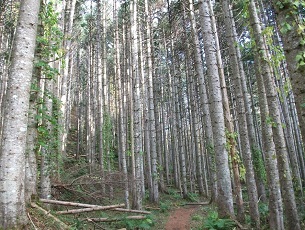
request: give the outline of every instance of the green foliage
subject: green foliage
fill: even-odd
[[[268,219],[269,211],[268,204],[264,203],[259,203],[258,210],[259,208],[260,217],[262,224],[266,224],[268,223]]]
[[[104,160],[107,160],[108,157],[108,159],[111,163],[112,162],[115,156],[115,148],[114,143],[115,143],[114,139],[113,130],[113,122],[110,115],[108,113],[104,113],[103,120],[103,125],[102,129],[103,141],[102,145],[104,153],[106,153],[107,159],[106,157]]]
[[[131,230],[136,229],[150,229],[154,224],[154,222],[152,216],[146,216],[148,217],[142,220],[136,220],[124,219],[122,222],[123,225],[127,227],[126,228]]]
[[[245,180],[245,178],[246,170],[238,152],[238,151],[234,150],[236,151],[233,157],[233,159],[231,155],[229,155],[229,160],[231,164],[234,159],[235,161],[238,165],[240,174],[239,177],[240,175],[241,180]],[[226,148],[229,152],[232,147],[231,142],[233,139],[235,146],[236,144],[236,138],[238,137],[238,133],[236,132],[230,133],[226,128],[226,137],[227,139],[226,144]]]
[[[196,193],[188,193],[187,196],[188,199],[193,202],[198,202],[199,200],[199,195]]]
[[[288,23],[287,22],[283,22],[281,25],[281,27],[280,32],[284,34],[285,34],[292,30],[292,26]]]
[[[51,79],[55,79],[59,72],[57,68],[52,67],[51,62],[62,56],[61,45],[62,45],[63,35],[58,25],[58,13],[56,13],[52,2],[47,3],[42,5],[39,16],[40,22],[38,29],[36,53],[35,74],[37,81],[31,84],[31,96],[35,97],[34,100],[42,93],[42,97],[37,99],[37,113],[35,117],[38,125],[37,130],[38,132],[37,149],[41,149],[42,146],[48,153],[47,157],[50,162],[50,170],[56,167],[60,164],[61,160],[57,154],[57,150],[59,142],[57,138],[59,133],[61,132],[61,128],[58,123],[58,119],[61,117],[60,108],[60,100],[52,94],[54,93],[41,89],[39,83],[39,79],[44,78],[48,80]],[[51,100],[52,104],[51,108],[48,108],[45,100]]]
[[[208,217],[204,220],[203,227],[203,229],[216,230],[227,230],[234,229],[236,226],[235,222],[230,219],[223,219],[219,218],[218,214],[216,211],[212,211],[214,212],[209,213]]]
[[[303,68],[301,69],[305,68],[305,51],[301,51],[303,52],[299,52],[296,57],[297,64],[298,66],[296,67],[301,68]]]
[[[236,139],[238,136],[238,134],[236,132],[230,133],[226,128],[225,132],[227,141],[226,142],[226,148],[228,152],[231,148],[232,147],[231,140],[233,140],[235,145],[236,145]]]
[[[260,177],[261,181],[262,179],[265,183],[266,179],[266,172],[260,149],[253,147],[252,146],[252,151],[253,163],[254,169],[256,172],[256,174]]]
[[[58,13],[55,12],[54,6],[52,2],[49,2],[41,7],[41,11],[39,16],[41,23],[38,28],[37,45],[36,52],[38,60],[36,61],[35,66],[40,69],[41,75],[45,78],[50,79],[54,79],[59,73],[58,69],[51,66],[50,63],[56,60],[56,59],[60,59],[63,55],[63,51],[61,47],[64,36],[59,27],[58,17]]]
[[[267,124],[271,125],[274,129],[275,128],[277,127],[277,123],[273,121],[273,118],[269,116],[267,116],[266,120]]]
[[[285,19],[287,19],[280,23],[280,32],[284,35],[291,33],[294,33],[293,38],[297,36],[299,36],[299,45],[303,48],[300,50],[304,50],[305,40],[305,21],[304,17],[300,17],[300,11],[305,9],[305,3],[304,1],[296,0],[290,1],[292,0],[284,0],[282,1],[276,1],[275,6],[281,11],[285,12]],[[297,66],[297,68],[301,68],[303,70],[305,67],[305,53],[304,51],[300,51],[296,56]]]
[[[193,215],[192,218],[192,220],[197,221],[203,221],[203,216],[201,215],[195,214],[197,215]]]
[[[166,202],[160,202],[160,206],[158,207],[160,207],[160,211],[163,213],[168,211],[170,206],[170,203]]]

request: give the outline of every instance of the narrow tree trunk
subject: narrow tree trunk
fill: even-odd
[[[141,173],[142,156],[143,152],[142,147],[141,121],[142,114],[141,111],[141,105],[140,82],[139,60],[138,55],[138,40],[137,10],[137,4],[138,4],[137,0],[133,0],[130,4],[131,20],[131,32],[132,46],[131,44],[132,50],[132,65],[133,89],[133,114],[134,118],[132,130],[133,130],[133,134],[135,162],[135,178],[134,195],[135,197],[133,206],[135,209],[142,210],[142,182],[143,184]]]
[[[116,0],[114,0],[115,21],[116,25],[115,36],[115,45],[116,49],[115,58],[116,73],[117,77],[118,91],[118,96],[119,116],[118,114],[119,120],[119,128],[120,134],[119,143],[121,152],[120,153],[121,160],[122,166],[122,170],[124,174],[124,188],[125,202],[125,206],[128,210],[130,208],[129,197],[128,173],[127,171],[126,152],[126,122],[125,118],[123,114],[125,113],[124,108],[124,87],[122,86],[121,71],[120,60],[119,29],[119,20],[118,16]]]
[[[52,147],[52,143],[54,143],[52,125],[50,120],[48,119],[53,116],[52,115],[52,110],[53,102],[52,98],[53,86],[53,81],[52,79],[48,79],[45,83],[44,98],[43,97],[44,105],[47,111],[44,111],[45,115],[43,121],[42,120],[44,129],[46,129],[47,135],[44,141],[45,141],[44,145],[42,146],[41,147],[41,155],[40,176],[41,174],[40,183],[40,197],[46,199],[50,199],[51,195],[51,182],[50,178],[51,168],[51,159],[52,154],[54,151]]]

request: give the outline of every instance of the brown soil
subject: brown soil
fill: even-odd
[[[187,206],[185,207],[176,209],[170,216],[166,224],[165,229],[166,230],[189,230],[190,228],[190,223],[191,215],[197,210],[198,206]]]

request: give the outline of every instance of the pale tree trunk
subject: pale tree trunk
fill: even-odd
[[[54,150],[52,147],[53,142],[54,144],[54,139],[52,125],[51,121],[49,120],[52,116],[52,108],[53,102],[52,98],[53,86],[53,80],[51,79],[47,79],[45,83],[44,98],[43,97],[44,106],[47,110],[43,112],[46,114],[43,116],[42,127],[46,130],[47,136],[44,140],[44,145],[42,145],[40,150],[41,154],[40,176],[41,174],[40,183],[40,197],[46,199],[50,199],[51,197],[51,182],[50,178],[51,170],[51,157]]]
[[[41,67],[35,67],[33,73],[31,83],[30,100],[28,118],[27,142],[26,144],[27,148],[25,158],[26,156],[25,169],[25,202],[31,202],[31,196],[37,194],[37,164],[36,157],[37,149],[36,151],[37,145],[37,141],[38,135],[37,128],[39,122],[37,118],[38,112],[37,105],[39,94],[36,89],[37,88],[41,87],[40,83],[41,75]],[[41,61],[42,59],[41,51],[42,47],[38,42],[35,52],[36,61]],[[41,21],[39,19],[37,30],[37,36],[43,36],[44,30],[43,26]],[[44,7],[41,0],[41,9]]]
[[[37,94],[36,90],[33,90],[30,95],[30,104],[28,118],[27,139],[26,143],[25,166],[25,201],[28,202],[31,200],[31,196],[37,194],[36,188],[37,186],[37,168],[36,155],[37,133],[37,107],[36,109],[37,103]],[[32,83],[32,84],[36,86],[37,82],[34,81],[34,79],[37,80],[37,78],[33,76]]]
[[[281,99],[283,117],[285,122],[286,131],[285,135],[287,143],[287,147],[291,164],[291,169],[294,183],[296,191],[303,195],[303,189],[299,163],[297,157],[297,153],[296,146],[294,140],[292,128],[292,123],[290,115],[288,106],[286,93],[284,87],[285,82],[284,77],[280,77],[282,78],[278,80],[278,86],[280,90],[280,93],[282,100]]]
[[[178,137],[179,138],[175,137],[178,141],[178,150],[177,154],[179,155],[180,175],[180,179],[181,183],[183,198],[187,198],[188,194],[187,181],[186,171],[187,173],[186,164],[186,154],[185,145],[183,145],[183,139],[184,141],[183,134],[183,126],[182,122],[183,118],[182,111],[184,97],[182,94],[182,84],[181,77],[179,77],[176,88],[175,86],[176,92],[175,91],[176,98],[175,102],[176,106],[176,110],[175,112],[176,120],[176,124]],[[180,65],[179,60],[178,63]]]
[[[203,182],[203,173],[202,168],[201,153],[199,150],[199,139],[197,129],[198,124],[198,120],[196,108],[196,99],[195,95],[197,95],[195,86],[194,79],[190,74],[189,67],[186,70],[187,75],[188,101],[191,107],[189,111],[191,120],[191,132],[193,141],[193,151],[195,155],[196,163],[196,171],[197,183],[200,195],[207,197],[208,193],[205,193]],[[197,35],[196,27],[196,23],[193,10],[193,2],[190,0],[189,15],[191,21],[192,29],[192,36],[195,46],[199,48],[199,43]],[[201,66],[194,65],[199,69],[200,67],[203,75],[203,70],[202,63],[199,50],[195,48],[195,57],[201,61]],[[189,50],[190,46],[186,51],[187,52],[186,59],[186,66],[190,63],[189,59],[190,57]],[[194,63],[199,63],[197,61]]]
[[[25,179],[25,159],[27,131],[29,100],[33,66],[38,18],[39,8],[39,2],[32,0],[24,0],[21,3],[14,47],[12,57],[12,61],[8,83],[8,90],[6,96],[4,112],[4,121],[1,146],[0,171],[0,191],[0,226],[4,229],[21,228],[27,221],[25,209],[24,185]]]
[[[236,30],[231,8],[229,0],[222,0],[223,11],[225,16],[224,19],[226,31],[227,38],[227,42],[229,46],[230,61],[232,70],[232,82],[234,94],[235,94],[238,124],[239,134],[241,145],[241,151],[243,159],[246,169],[246,180],[250,206],[249,209],[251,218],[256,228],[260,229],[260,218],[258,208],[258,201],[257,190],[254,175],[254,168],[253,170],[251,151],[250,144],[248,136],[248,132],[247,123],[245,112],[245,106],[242,89],[240,73],[239,64],[236,48],[237,40],[236,42],[235,37]]]
[[[217,184],[218,196],[216,200],[217,204],[220,217],[229,216],[234,217],[233,200],[229,167],[228,162],[228,154],[226,148],[226,142],[224,116],[224,112],[222,106],[222,99],[218,69],[215,43],[215,39],[211,22],[211,13],[209,10],[209,0],[202,0],[199,5],[201,20],[202,34],[204,42],[204,49],[206,57],[208,81],[210,92],[210,101],[211,117],[213,133],[215,153],[217,173]]]
[[[266,172],[264,164],[263,159],[260,142],[260,138],[256,137],[260,134],[256,130],[257,125],[256,118],[256,112],[254,108],[253,98],[251,93],[252,91],[251,83],[249,83],[249,92],[247,86],[245,73],[241,61],[241,55],[238,46],[236,46],[237,54],[238,56],[240,73],[242,86],[244,100],[246,108],[246,115],[248,128],[248,132],[251,148],[253,159],[253,163],[255,172],[255,176],[259,198],[264,202],[267,202],[265,183],[265,176]],[[252,111],[250,110],[252,106]],[[234,38],[237,39],[237,37]]]
[[[285,215],[287,219],[287,224],[288,229],[300,229],[299,217],[298,216],[293,187],[286,145],[281,121],[274,80],[272,75],[272,71],[268,59],[268,52],[264,41],[264,37],[262,33],[259,19],[256,10],[255,2],[252,0],[249,5],[249,11],[252,29],[253,29],[253,34],[259,54],[257,55],[259,59],[259,63],[261,67],[261,76],[258,76],[264,79],[264,85],[265,85],[267,101],[269,109],[269,117],[266,117],[272,127],[273,139],[275,146],[279,172],[281,187],[282,195],[284,203],[284,207]]]
[[[96,52],[95,57],[96,61],[95,66],[96,67],[95,71],[97,83],[97,99],[96,97],[97,102],[97,106],[98,112],[97,111],[98,117],[97,121],[98,120],[97,124],[102,127],[102,120],[101,122],[102,112],[103,93],[102,82],[102,68],[103,70],[102,61],[102,41],[101,37],[102,29],[101,21],[102,23],[101,12],[101,0],[97,0],[96,9],[96,19],[95,23],[96,27],[96,41],[95,39],[96,45]],[[102,132],[102,129],[99,130],[100,133],[99,135],[101,139]],[[99,142],[99,151],[103,151],[101,150],[100,150],[102,145]],[[99,167],[103,167],[102,165]],[[101,142],[101,140],[98,141]]]
[[[129,195],[128,174],[127,170],[126,155],[126,120],[123,114],[125,113],[124,108],[124,85],[122,86],[123,79],[122,81],[121,76],[120,55],[119,32],[119,24],[118,20],[119,20],[118,16],[116,0],[114,0],[114,5],[115,21],[116,25],[115,36],[115,46],[116,50],[115,57],[115,66],[117,79],[118,89],[117,88],[118,92],[119,120],[119,128],[120,134],[119,139],[120,151],[121,149],[120,155],[122,167],[122,170],[124,174],[124,186],[125,204],[125,208],[130,209]]]
[[[157,97],[157,92],[158,92],[156,88],[160,88],[161,87],[157,86],[155,82],[153,82],[153,93],[155,120],[156,128],[155,126],[156,138],[156,149],[159,163],[160,167],[158,173],[160,177],[160,180],[159,185],[161,191],[165,191],[164,176],[164,170],[168,161],[168,157],[166,149],[166,142],[163,141],[163,137],[164,133],[162,133],[162,125],[161,121],[165,122],[162,118],[161,111],[159,110],[163,110],[162,105],[158,105],[159,103]]]
[[[107,3],[106,5],[107,1],[105,0],[103,0],[102,9],[102,54],[102,73],[103,93],[103,98],[104,108],[104,112],[108,113],[110,112],[109,109],[109,80],[107,76],[107,55],[108,57],[107,50],[107,43],[106,39],[107,31],[107,8],[106,10]]]
[[[258,88],[258,95],[260,111],[261,123],[262,140],[263,150],[265,158],[266,171],[267,175],[267,182],[269,190],[269,225],[271,229],[284,229],[283,217],[283,213],[282,198],[281,196],[279,176],[277,168],[277,161],[275,153],[275,146],[273,141],[272,130],[271,124],[267,122],[267,115],[269,114],[269,110],[267,104],[266,94],[264,85],[262,79],[259,75],[260,75],[259,63],[255,62],[255,66],[256,76]]]
[[[211,199],[213,202],[216,201],[217,195],[217,189],[215,161],[215,156],[213,140],[213,135],[211,119],[210,114],[210,106],[208,102],[208,98],[207,94],[206,85],[204,77],[204,72],[203,65],[201,57],[201,53],[198,36],[197,32],[194,12],[193,1],[189,0],[190,15],[192,30],[193,37],[192,37],[195,47],[194,56],[195,54],[195,67],[199,84],[200,95],[202,112],[203,112],[203,117],[206,139],[206,144],[210,166],[210,170],[211,176],[210,180],[211,182]]]
[[[288,96],[288,99],[289,107],[292,118],[293,127],[294,139],[296,143],[297,152],[298,156],[298,161],[300,165],[300,171],[302,180],[305,180],[305,167],[304,156],[304,152],[302,144],[301,136],[300,131],[298,124],[297,114],[294,102],[294,97],[291,91]]]
[[[71,51],[71,39],[72,31],[76,0],[68,0],[66,1],[65,10],[65,20],[64,25],[65,23],[65,29],[64,34],[65,32],[64,49],[66,50],[65,57],[65,66],[63,70],[63,74],[61,82],[60,94],[61,104],[60,113],[61,111],[61,117],[59,120],[59,124],[61,127],[62,131],[60,132],[59,139],[60,143],[59,147],[60,149],[59,150],[63,157],[67,156],[66,155],[66,142],[68,131],[68,127],[66,127],[67,113],[68,88],[69,70],[71,63],[71,56],[72,58]]]
[[[239,169],[239,165],[238,161],[239,157],[237,153],[237,143],[234,136],[234,126],[231,115],[228,95],[226,83],[224,73],[223,67],[223,63],[221,57],[220,49],[215,17],[214,15],[212,6],[209,0],[209,7],[211,15],[211,21],[215,38],[215,44],[217,59],[218,70],[222,95],[224,114],[224,118],[226,129],[226,137],[229,148],[228,152],[231,158],[232,165],[232,169],[234,181],[233,186],[234,190],[234,196],[236,197],[237,215],[237,219],[241,222],[245,222],[245,212],[243,202],[242,192]]]
[[[102,190],[105,195],[105,184],[103,183],[104,179],[104,156],[103,135],[103,119],[104,109],[103,102],[104,96],[102,80],[102,68],[104,68],[102,65],[102,56],[101,33],[101,0],[97,0],[97,19],[96,23],[97,31],[97,71],[97,99],[98,121],[98,132],[99,130],[98,137],[99,137],[98,142],[98,152],[99,166],[101,173],[102,183]]]
[[[305,144],[305,91],[304,89],[305,81],[304,74],[305,76],[305,71],[304,64],[302,67],[298,64],[302,62],[305,63],[305,56],[304,58],[305,47],[302,43],[304,40],[304,30],[299,27],[304,24],[302,17],[299,14],[299,10],[297,6],[291,1],[278,1],[272,0],[276,12],[275,16],[280,31],[286,58],[287,66],[295,98],[295,102],[300,125],[301,135],[302,133],[303,148]],[[287,25],[289,25],[289,29],[286,29]]]
[[[258,88],[259,102],[260,111],[261,117],[262,137],[263,143],[263,152],[264,150],[267,177],[269,188],[269,224],[271,229],[284,229],[283,214],[282,199],[280,189],[280,181],[278,172],[277,167],[277,162],[275,152],[275,146],[273,140],[272,129],[271,124],[267,122],[267,118],[269,113],[269,110],[267,105],[267,101],[265,88],[261,74],[259,59],[260,58],[256,58],[255,63],[256,76]],[[256,17],[250,17],[250,21],[251,25],[259,25],[258,22],[253,20],[255,19],[257,20],[257,16],[256,9],[255,3],[252,1],[249,6],[249,12],[252,12],[253,16],[256,16]],[[258,53],[255,54],[258,55]]]
[[[173,76],[175,72],[175,70],[174,63],[170,63],[172,64],[168,70],[168,82],[169,86],[170,102],[168,106],[167,111],[170,115],[169,121],[170,131],[170,143],[171,161],[173,169],[173,174],[175,186],[178,188],[180,187],[179,185],[180,181],[178,175],[178,163],[176,158],[178,150],[177,142],[177,138],[176,120],[175,113],[176,109],[175,104],[175,85]],[[173,50],[173,40],[171,40],[171,44],[170,47],[165,47],[170,49],[170,54],[171,55],[167,54],[167,58],[171,58],[172,60],[174,59]]]
[[[146,153],[147,158],[146,156],[147,165],[149,172],[147,173],[151,175],[147,177],[150,181],[150,188],[151,196],[152,198],[153,190],[152,190],[151,161],[150,143],[149,122],[148,107],[147,82],[145,76],[146,71],[144,69],[146,64],[144,60],[143,47],[143,34],[140,28],[142,23],[140,24],[141,20],[138,19],[139,29],[138,36],[139,40],[138,43],[138,47],[139,55],[138,53],[139,63],[140,88],[140,95],[143,95],[140,99],[142,107],[141,110],[143,111],[141,117],[141,126],[142,126],[141,130],[145,130],[142,133],[143,154]],[[145,158],[144,154],[141,160],[142,162],[143,160],[143,164],[141,164],[141,178],[144,182],[143,184],[142,182],[142,196],[145,197],[145,182],[144,163]],[[138,12],[138,16],[142,14],[142,12]]]
[[[137,16],[138,18],[137,9],[137,4],[138,4],[137,0],[133,0],[130,4],[131,20],[131,36],[132,42],[131,46],[132,52],[132,68],[133,88],[132,92],[133,94],[133,114],[134,118],[132,130],[133,130],[134,151],[135,159],[135,174],[134,199],[133,208],[141,210],[142,208],[142,177],[141,172],[142,156],[143,152],[142,147],[141,119],[142,116],[141,107],[140,80],[140,72],[139,63],[140,61],[138,57],[138,33]]]
[[[157,158],[156,135],[156,127],[154,99],[153,82],[153,74],[152,51],[151,25],[151,21],[149,5],[147,0],[145,0],[145,10],[146,20],[147,50],[148,84],[148,105],[149,123],[151,155],[152,175],[152,179],[153,197],[152,201],[155,203],[159,203],[159,196],[158,179],[157,162]]]

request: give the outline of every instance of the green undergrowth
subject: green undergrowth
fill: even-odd
[[[67,210],[67,206],[53,205],[50,206],[50,214],[54,216],[70,227],[70,230],[76,230],[105,229],[109,230],[116,229],[123,229],[125,228],[129,230],[138,229],[143,229],[160,230],[164,229],[171,212],[180,207],[193,202],[202,202],[203,200],[196,194],[190,194],[187,199],[183,199],[179,191],[175,189],[169,188],[166,193],[161,194],[159,205],[152,204],[147,196],[143,201],[143,209],[152,212],[148,215],[145,215],[145,219],[139,220],[131,220],[126,217],[131,216],[137,216],[142,214],[118,212],[109,210],[82,213],[78,214],[72,214],[60,215],[56,214],[56,211]],[[32,230],[39,229],[46,229],[53,230],[62,229],[59,223],[52,218],[36,208],[28,207],[27,211],[31,219],[28,225],[28,229]],[[74,192],[62,190],[60,195],[56,198],[59,200],[68,200],[72,202],[78,202],[87,203],[91,200],[85,197],[81,197],[80,194]],[[199,212],[191,217],[192,229],[198,229],[202,223],[204,213],[206,213],[205,209],[200,209]],[[122,202],[122,191],[118,191],[116,198],[110,199],[104,198],[102,205],[118,204]],[[87,219],[90,218],[100,218],[119,219],[119,221],[107,222],[94,222]],[[38,205],[46,209],[48,208],[40,203]]]
[[[225,230],[236,229],[236,225],[234,221],[230,219],[227,219],[219,218],[218,213],[215,211],[213,211],[208,214],[208,215],[204,220],[203,222],[202,229],[215,230]]]

